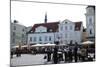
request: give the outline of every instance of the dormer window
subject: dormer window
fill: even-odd
[[[69,22],[64,22],[67,23]]]
[[[70,26],[70,30],[72,30],[72,26]]]

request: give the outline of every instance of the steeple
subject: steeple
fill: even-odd
[[[47,13],[46,11],[45,16],[44,22],[47,23]]]

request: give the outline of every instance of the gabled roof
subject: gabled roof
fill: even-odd
[[[46,23],[42,23],[33,25],[32,29],[31,28],[30,33],[32,31],[32,33],[34,33],[36,28],[40,26],[43,26],[47,28],[47,32],[52,32],[50,31],[51,29],[53,33],[54,31],[55,33],[58,29],[58,26],[59,22],[48,22]]]

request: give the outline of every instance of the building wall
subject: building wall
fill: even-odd
[[[75,23],[71,22],[71,21],[65,20],[59,24],[59,35],[60,35],[61,39],[60,39],[61,43],[64,43],[64,44],[70,44],[70,42],[72,41],[73,45],[75,42],[80,43],[82,39],[81,38],[82,38],[82,25],[81,25],[81,30],[80,31],[75,31]],[[63,28],[62,27],[63,27]],[[62,28],[62,29],[61,29]]]
[[[11,23],[11,31],[10,29],[11,33],[10,36],[12,37],[10,38],[11,40],[10,44],[11,42],[11,46],[15,46],[16,45],[20,42],[23,44],[27,43],[26,42],[26,27],[17,23]]]
[[[87,33],[88,37],[94,37],[95,35],[95,11],[93,7],[90,7],[86,8],[86,15],[85,13],[86,17],[86,21]]]
[[[39,44],[50,43],[54,43],[55,39],[54,41],[54,33],[35,33],[33,34],[28,34],[28,44]],[[51,38],[51,39],[50,40],[50,38]]]

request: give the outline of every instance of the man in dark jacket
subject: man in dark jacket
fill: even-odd
[[[53,54],[53,58],[54,64],[57,64],[58,63],[58,59],[57,54],[58,50],[56,46],[55,46]]]
[[[72,50],[70,48],[68,52],[69,62],[72,62]]]
[[[47,52],[47,60],[48,62],[51,61],[51,51],[48,47]]]
[[[77,47],[77,43],[75,43],[74,52],[74,57],[76,63],[77,61],[77,52],[78,48]]]

